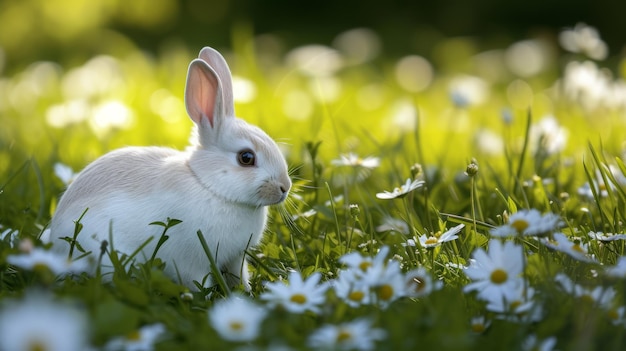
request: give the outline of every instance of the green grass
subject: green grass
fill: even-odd
[[[321,326],[368,318],[387,335],[375,345],[380,350],[444,349],[449,350],[520,349],[527,337],[556,338],[556,348],[563,350],[619,350],[626,341],[624,318],[617,324],[612,318],[619,307],[626,305],[626,280],[609,277],[604,271],[625,254],[625,240],[601,241],[588,237],[588,231],[625,234],[626,192],[623,140],[626,136],[624,107],[602,106],[589,109],[579,100],[555,95],[554,80],[564,75],[565,62],[582,59],[563,54],[540,73],[524,80],[533,97],[517,96],[510,83],[520,78],[509,72],[494,80],[482,74],[473,56],[458,61],[459,70],[434,60],[437,71],[427,90],[409,92],[395,80],[394,58],[383,57],[369,62],[346,66],[329,76],[311,76],[284,62],[285,53],[253,51],[237,40],[227,58],[234,73],[249,80],[257,88],[254,99],[236,104],[238,115],[268,132],[284,147],[295,187],[285,206],[273,209],[262,246],[249,249],[252,291],[230,290],[223,283],[193,294],[166,277],[156,249],[148,263],[133,263],[128,257],[111,254],[117,268],[111,283],[98,276],[55,277],[47,268],[21,269],[6,261],[29,244],[43,246],[38,238],[48,223],[64,186],[52,169],[59,162],[78,170],[106,151],[126,145],[163,145],[183,149],[192,123],[186,118],[182,98],[186,66],[199,48],[178,47],[152,58],[133,47],[115,57],[98,57],[71,69],[40,62],[0,81],[0,227],[17,232],[14,244],[8,235],[0,243],[0,303],[0,314],[10,301],[21,300],[29,291],[40,290],[80,303],[89,319],[89,343],[98,348],[119,335],[130,335],[142,326],[162,322],[168,331],[154,349],[235,349],[253,345],[263,350],[285,345],[295,349],[306,348],[308,338]],[[549,248],[528,235],[508,239],[524,249],[523,283],[534,289],[533,306],[541,306],[541,317],[528,322],[527,315],[491,312],[475,293],[462,290],[471,281],[457,265],[468,265],[473,254],[492,240],[490,230],[507,222],[507,218],[522,209],[534,209],[561,217],[560,229],[572,242],[587,246],[591,263]],[[444,287],[419,298],[403,297],[386,306],[372,304],[353,308],[330,289],[319,312],[292,313],[282,308],[270,308],[260,297],[266,290],[265,283],[283,281],[293,269],[308,277],[319,271],[323,281],[334,281],[346,267],[338,260],[352,251],[373,257],[383,245],[390,248],[389,260],[399,262],[404,273],[423,266]],[[268,311],[260,335],[251,342],[228,342],[210,325],[207,315],[214,303],[238,292],[247,295]],[[489,96],[481,103],[461,107],[454,105],[447,87],[452,78],[462,74],[474,74],[488,84]],[[432,249],[402,245],[415,236],[440,232],[463,223],[459,238]],[[562,272],[582,288],[613,288],[616,296],[607,302],[563,289],[554,279]],[[546,132],[542,138],[535,135],[536,125],[550,113],[567,132],[566,142],[556,150],[549,149],[555,133]],[[86,119],[55,126],[59,106],[80,100],[87,107]],[[398,199],[380,200],[375,194],[400,186],[408,178],[425,180],[425,185]],[[132,116],[118,127],[101,127],[98,113],[114,106],[130,111]],[[379,167],[347,166],[331,162],[349,153],[380,158]],[[376,230],[388,218],[396,218],[407,226],[407,233]],[[176,224],[175,219],[162,218],[164,231],[158,246],[172,244],[166,229]],[[289,116],[286,106],[295,101],[301,109],[310,108],[308,116]],[[484,331],[476,332],[469,321],[481,315],[490,322]],[[501,137],[498,148],[481,146],[490,136]],[[78,88],[80,74],[93,75],[89,84]],[[578,192],[585,183],[592,183],[587,197]],[[398,123],[398,105],[409,113]],[[262,61],[263,55],[278,55],[282,60]],[[502,117],[503,108],[513,117],[509,122]],[[477,166],[477,173],[469,177],[469,165]],[[335,97],[326,96],[339,85]]]

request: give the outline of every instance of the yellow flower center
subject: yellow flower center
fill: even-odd
[[[519,300],[515,300],[510,303],[510,307],[511,311],[515,311],[518,307],[522,305],[522,302]]]
[[[608,311],[607,315],[609,319],[614,320],[618,320],[619,318],[619,314],[616,309],[611,309],[613,310]]]
[[[307,301],[307,299],[305,295],[301,294],[295,294],[291,296],[290,301],[299,304],[305,304]]]
[[[44,263],[38,262],[33,265],[33,271],[40,272],[46,272],[50,270],[48,266]]]
[[[480,323],[475,323],[471,325],[471,328],[474,333],[482,333],[484,332],[486,328],[484,324]]]
[[[348,296],[348,298],[349,300],[358,302],[362,300],[363,299],[365,295],[364,292],[360,291],[352,291]]]
[[[338,334],[337,337],[337,341],[340,342],[344,342],[352,339],[352,334],[348,331],[344,329],[341,329]]]
[[[137,330],[131,332],[126,335],[126,339],[132,341],[137,341],[141,339],[141,335],[139,331]]]
[[[377,293],[378,298],[384,301],[388,301],[389,300],[393,297],[394,291],[393,287],[389,285],[383,285],[379,287],[378,286]]]
[[[359,264],[359,268],[363,271],[365,271],[370,267],[372,266],[372,263],[368,261],[364,261]]]
[[[27,350],[30,351],[44,351],[48,350],[48,349],[45,344],[38,340],[33,340],[28,346]]]
[[[434,236],[430,236],[425,242],[426,245],[434,245],[438,244],[438,238]]]
[[[585,254],[585,252],[581,246],[577,243],[575,243],[571,248],[572,250],[580,253]]]
[[[238,321],[231,321],[229,324],[230,329],[234,331],[238,331],[242,330],[244,326],[243,323],[242,323]]]
[[[595,299],[590,295],[588,294],[584,294],[580,296],[581,301],[586,304],[592,305],[595,303]]]
[[[507,281],[508,277],[508,276],[507,272],[501,269],[496,269],[491,273],[490,278],[491,281],[496,284],[501,284]]]
[[[522,219],[517,219],[510,224],[518,233],[522,233],[525,229],[529,227],[529,223],[526,220]]]

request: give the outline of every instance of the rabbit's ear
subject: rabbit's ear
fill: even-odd
[[[222,85],[222,99],[224,108],[225,116],[234,116],[234,104],[231,72],[227,63],[223,56],[216,50],[210,47],[204,47],[199,54],[199,58],[204,61],[213,69]]]
[[[194,59],[191,63],[188,70],[185,92],[185,103],[187,111],[191,119],[199,126],[205,125],[203,120],[207,119],[211,127],[215,126],[216,121],[220,121],[224,114],[224,107],[222,101],[222,89],[220,81],[217,74],[211,69],[205,61],[198,59]]]

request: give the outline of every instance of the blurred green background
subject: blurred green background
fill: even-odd
[[[383,156],[386,175],[381,170],[375,186],[388,189],[406,180],[410,166],[417,162],[462,171],[472,157],[488,160],[493,171],[508,171],[503,153],[517,154],[524,140],[526,118],[529,108],[533,111],[537,140],[552,143],[547,156],[563,151],[575,159],[563,163],[579,172],[577,178],[584,178],[580,163],[589,141],[603,141],[606,149],[616,155],[626,151],[626,95],[624,45],[626,1],[464,0],[422,1],[299,1],[103,0],[0,0],[0,221],[19,228],[26,223],[46,224],[65,185],[53,172],[56,162],[70,166],[75,172],[108,150],[127,145],[163,145],[182,149],[186,146],[192,122],[186,117],[183,96],[187,65],[203,46],[213,46],[223,53],[233,70],[237,115],[259,126],[280,142],[290,165],[297,167],[308,161],[306,142],[323,141],[319,156],[326,164],[344,154]],[[593,37],[579,45],[604,41],[608,46],[608,57],[590,60],[584,53],[563,50],[559,44],[559,32],[583,22],[596,27],[602,40]],[[534,171],[540,175],[552,165],[537,164]],[[331,166],[323,176],[335,180]],[[417,126],[422,126],[421,139],[416,138]],[[295,174],[296,178],[311,178],[311,174]]]
[[[201,0],[136,0],[132,1],[110,0],[1,0],[0,5],[0,44],[5,56],[5,71],[11,73],[36,60],[51,60],[68,64],[75,64],[98,53],[118,53],[132,44],[151,52],[162,51],[168,42],[180,40],[190,47],[195,48],[210,44],[217,47],[231,44],[234,24],[247,25],[254,34],[272,34],[281,37],[289,47],[304,43],[329,41],[340,32],[357,27],[366,27],[374,30],[384,38],[386,54],[404,54],[411,51],[428,56],[436,42],[444,36],[472,36],[480,38],[486,47],[497,46],[537,33],[552,35],[559,30],[579,22],[585,22],[596,27],[614,52],[622,50],[626,22],[622,19],[626,11],[626,2],[611,0],[575,0],[569,1],[537,0],[516,0],[503,2],[495,0],[458,0],[424,1],[396,0],[386,1],[374,0],[320,1],[308,2],[277,0],[254,1],[248,0],[205,1]]]

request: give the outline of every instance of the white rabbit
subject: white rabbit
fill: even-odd
[[[134,253],[148,238],[154,237],[136,258],[145,260],[150,257],[164,228],[148,224],[157,221],[165,221],[168,217],[183,221],[166,232],[169,238],[159,250],[157,256],[166,262],[166,273],[176,280],[179,273],[183,284],[193,288],[193,280],[200,282],[211,272],[209,261],[196,234],[200,229],[220,269],[239,278],[229,283],[241,283],[248,287],[248,271],[244,250],[259,243],[266,225],[267,206],[281,203],[286,199],[291,185],[286,162],[275,142],[263,131],[234,116],[234,104],[230,69],[224,59],[215,49],[205,47],[189,66],[185,92],[185,101],[187,112],[195,124],[192,145],[185,151],[159,147],[126,147],[108,153],[87,166],[70,185],[61,199],[52,220],[49,241],[53,242],[53,249],[68,254],[70,245],[60,238],[73,236],[76,220],[88,209],[81,221],[83,228],[76,240],[97,259],[100,253],[102,240],[108,240],[111,231],[114,250],[128,254]],[[104,273],[110,266],[109,255],[104,255],[102,266]],[[214,282],[209,275],[204,286],[209,286]],[[81,254],[75,250],[73,256]]]

